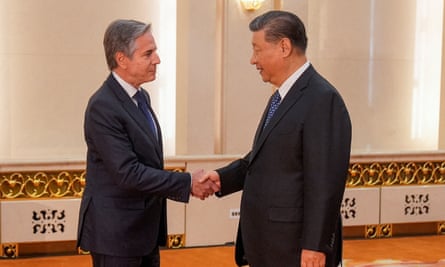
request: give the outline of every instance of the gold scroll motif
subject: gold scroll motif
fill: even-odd
[[[16,258],[18,255],[18,244],[16,243],[6,243],[0,245],[1,248],[0,253],[0,257],[3,258]]]
[[[366,225],[365,228],[365,238],[372,239],[377,238],[378,236],[378,225]]]
[[[368,239],[385,238],[392,237],[393,231],[392,233],[393,226],[392,228],[392,224],[381,224],[377,225],[366,225],[364,229],[365,229],[365,232],[364,237]]]
[[[350,164],[347,181],[347,187],[372,186],[411,185],[441,184],[445,184],[445,162],[397,162],[379,163],[376,162],[372,163],[356,163]]]
[[[379,226],[379,237],[388,238],[388,237],[392,237],[392,228],[393,228],[391,224],[382,224],[380,225]]]
[[[382,162],[360,163],[351,163],[348,170],[347,187],[375,186],[408,185],[445,184],[445,161],[441,162],[430,162]],[[37,198],[48,197],[52,198],[71,197],[80,197],[84,189],[86,176],[84,170],[68,171],[47,171],[25,172],[0,173],[0,185],[1,199],[32,198]],[[175,167],[167,170],[183,172],[185,168]]]
[[[85,184],[85,171],[51,171],[47,172],[39,171],[37,172],[25,172],[3,173],[0,174],[1,180],[0,184],[1,198],[2,199],[33,198],[33,199],[47,197],[51,198],[74,197],[80,197],[83,192]]]
[[[438,222],[437,225],[437,234],[444,235],[445,235],[445,221],[441,221],[443,222]]]
[[[168,235],[168,242],[167,247],[170,248],[183,248],[185,245],[185,234],[172,234]]]
[[[86,183],[86,172],[83,170],[75,170],[73,171],[67,170],[61,171],[46,171],[22,172],[0,173],[0,199],[9,199],[30,198],[34,199],[39,198],[52,198],[75,197],[81,197]],[[185,167],[173,167],[165,169],[169,171],[182,172],[185,172]]]

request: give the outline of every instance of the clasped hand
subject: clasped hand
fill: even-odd
[[[221,186],[219,176],[217,172],[215,171],[203,172],[205,171],[201,169],[193,172],[192,175],[192,190],[191,192],[192,196],[196,197],[202,200],[212,195],[216,192],[220,191]]]

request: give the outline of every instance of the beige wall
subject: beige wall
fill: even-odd
[[[178,6],[177,31],[177,130],[176,134],[177,140],[177,154],[213,154],[215,121],[215,89],[218,85],[216,69],[217,67],[216,44],[216,1],[206,1],[185,0],[181,1],[177,1]]]
[[[134,0],[130,6],[125,0],[69,1],[47,0],[32,1],[22,0],[5,0],[0,2],[1,21],[0,28],[1,35],[0,44],[0,93],[1,99],[0,158],[17,160],[28,159],[36,160],[49,159],[79,159],[84,158],[85,147],[82,134],[83,112],[88,98],[101,84],[108,72],[105,63],[102,46],[102,38],[105,27],[115,18],[128,17],[148,21],[148,2],[143,0]]]
[[[353,151],[357,152],[431,150],[438,148],[441,53],[442,23],[442,1],[352,1],[342,0],[338,1],[316,0],[310,2],[308,23],[310,41],[309,52],[312,62],[331,82],[335,84],[343,95],[349,108],[353,122]],[[342,12],[349,9],[352,12]]]
[[[263,83],[254,67],[249,64],[251,52],[249,21],[260,13],[280,6],[299,15],[307,26],[309,38],[309,58],[317,69],[337,87],[344,97],[350,111],[354,127],[353,152],[401,152],[409,150],[436,150],[439,146],[439,99],[440,83],[423,85],[422,98],[414,96],[416,66],[434,74],[431,64],[419,64],[416,60],[416,41],[420,38],[416,30],[419,24],[418,1],[411,0],[375,1],[356,1],[300,0],[266,1],[261,9],[255,12],[245,12],[237,0],[177,0],[177,40],[176,153],[180,155],[243,154],[249,150],[256,127],[272,89],[270,85]],[[157,23],[159,19],[158,2],[154,0],[135,0],[130,4],[122,0],[73,1],[41,0],[37,1],[19,0],[5,0],[0,2],[0,122],[0,159],[8,161],[33,160],[83,160],[85,151],[82,130],[83,114],[87,99],[102,82],[107,74],[101,43],[104,29],[111,20],[122,17]],[[413,138],[412,130],[416,127],[424,130],[422,136]],[[419,102],[425,111],[412,113]],[[439,30],[443,20],[439,15]],[[413,118],[415,113],[418,118],[417,123]]]
[[[439,129],[439,149],[444,151],[445,147],[445,93],[443,89],[444,87],[445,89],[445,57],[442,57],[442,66],[441,75],[442,73],[441,84],[440,104]],[[442,47],[442,55],[445,55],[445,45],[444,45]],[[443,34],[442,39],[442,41],[443,45],[445,42],[445,34]],[[443,20],[443,24],[442,25],[443,29],[445,29],[445,20]],[[445,8],[443,11],[444,17],[445,15]]]
[[[253,17],[276,6],[279,1],[283,9],[293,11],[302,18],[308,29],[309,44],[308,55],[315,67],[336,86],[345,99],[350,111],[354,129],[352,145],[354,153],[385,152],[423,150],[435,150],[439,148],[440,85],[442,13],[442,1],[421,2],[417,1],[357,1],[353,3],[347,0],[333,1],[326,0],[266,1],[262,8],[255,12],[246,12],[242,10],[238,1],[217,1],[205,4],[198,0],[186,2],[193,8],[181,13],[188,14],[180,24],[190,28],[188,36],[189,53],[178,53],[179,58],[188,58],[187,78],[193,80],[188,86],[207,94],[199,105],[183,105],[189,112],[186,122],[181,122],[184,130],[194,133],[187,135],[179,134],[178,138],[182,138],[180,154],[203,154],[212,153],[212,143],[215,152],[234,154],[243,153],[249,149],[255,129],[271,90],[270,86],[262,82],[254,67],[248,64],[251,51],[248,24]],[[221,43],[214,45],[220,29],[223,37]],[[215,11],[215,2],[225,3],[221,9]],[[202,59],[211,63],[208,68],[202,69]],[[202,76],[210,78],[204,86]],[[204,10],[213,16],[201,15]],[[219,49],[223,50],[222,56],[218,58]],[[222,65],[221,71],[214,63]],[[218,74],[223,77],[218,84]],[[193,63],[198,58],[198,67]],[[219,99],[219,88],[223,88]],[[178,82],[178,89],[184,86]],[[200,112],[203,106],[207,112]],[[205,35],[209,30],[213,34]],[[202,126],[207,128],[200,132]]]

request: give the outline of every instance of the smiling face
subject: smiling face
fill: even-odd
[[[252,39],[253,53],[250,62],[253,65],[255,65],[261,76],[264,82],[268,82],[272,84],[277,87],[279,87],[283,81],[283,74],[282,70],[284,61],[283,60],[283,51],[282,46],[280,41],[276,42],[267,42],[265,38],[265,31],[263,30],[253,32]]]
[[[116,60],[118,63],[118,68],[115,70],[121,78],[132,85],[136,88],[139,88],[141,84],[152,81],[156,79],[156,66],[160,63],[160,59],[157,53],[157,47],[153,36],[150,32],[146,32],[135,40],[134,45],[135,49],[133,55],[129,57],[121,52],[116,53]]]

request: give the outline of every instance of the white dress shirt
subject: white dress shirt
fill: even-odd
[[[290,76],[288,77],[278,89],[279,93],[281,97],[281,103],[287,94],[293,85],[304,72],[310,65],[310,63],[311,62],[307,61],[305,63]]]

